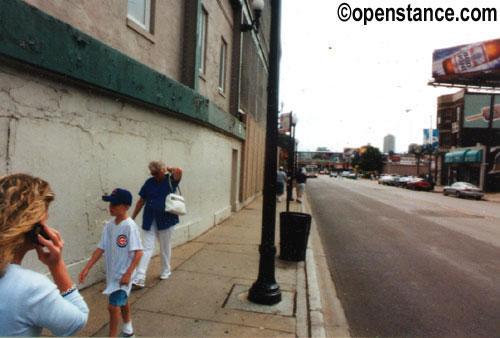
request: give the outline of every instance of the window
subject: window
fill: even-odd
[[[206,46],[207,36],[208,16],[208,12],[202,6],[201,19],[201,26],[199,40],[199,46],[200,56],[199,69],[200,73],[205,74],[206,70]]]
[[[151,31],[150,27],[151,11],[151,0],[128,0],[128,18],[132,20],[136,23],[141,27],[148,31]]]
[[[219,90],[222,92],[226,91],[225,90],[226,67],[226,62],[227,44],[223,38],[221,42],[220,55],[220,59],[219,80]]]

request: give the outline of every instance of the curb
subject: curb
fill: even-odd
[[[310,337],[327,337],[326,323],[324,316],[325,311],[321,299],[321,289],[319,285],[314,254],[311,243],[310,238],[306,254],[305,267],[306,271],[308,307],[310,324]],[[332,336],[343,337],[350,337],[349,330],[342,305],[337,296],[335,288],[332,291],[334,302],[333,306],[330,299],[330,308],[333,308],[335,315],[335,328],[328,331]],[[311,209],[306,196],[305,203],[301,208],[301,212],[308,212],[312,215]],[[316,231],[317,227],[313,217],[312,216],[311,231]],[[321,243],[319,243],[318,250],[324,253]]]

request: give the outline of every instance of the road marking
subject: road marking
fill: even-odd
[[[447,209],[453,211],[471,216],[477,217],[492,221],[495,219],[487,216],[484,216],[469,212],[453,208],[441,205],[440,207],[444,209]]]

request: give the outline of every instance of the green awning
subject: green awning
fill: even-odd
[[[464,150],[458,150],[453,152],[449,152],[445,154],[444,161],[444,163],[456,163],[465,162],[465,157],[466,153],[470,150],[466,149]]]
[[[478,149],[480,150],[468,150],[466,154],[465,155],[465,162],[471,163],[481,163],[482,161],[482,150]]]

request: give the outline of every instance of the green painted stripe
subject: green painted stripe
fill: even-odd
[[[237,118],[221,109],[197,92],[133,59],[67,24],[19,0],[0,1],[0,54],[94,85],[178,113],[241,139],[245,139],[245,127]]]

